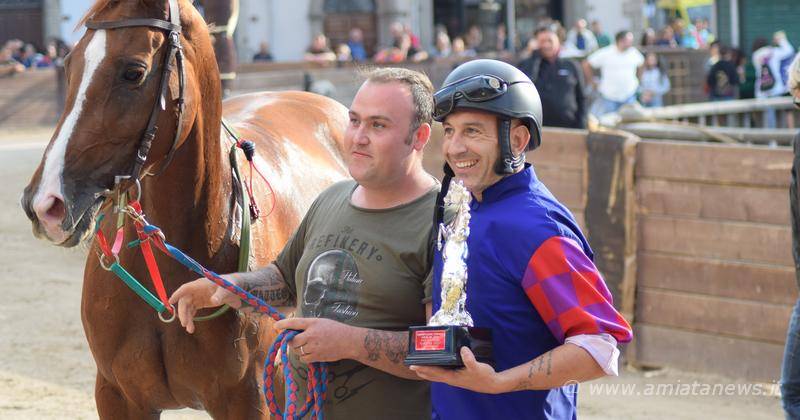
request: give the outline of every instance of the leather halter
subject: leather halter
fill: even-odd
[[[129,177],[117,177],[117,179],[128,178],[132,181],[138,181],[147,158],[158,128],[156,124],[160,111],[165,111],[167,91],[171,73],[176,65],[179,78],[179,95],[177,99],[178,113],[177,125],[172,146],[159,172],[155,174],[148,173],[144,175],[157,175],[163,172],[173,158],[178,142],[181,137],[183,115],[185,104],[184,96],[185,86],[184,57],[180,37],[182,28],[180,22],[180,12],[178,0],[169,0],[169,21],[160,19],[148,18],[141,18],[99,22],[88,20],[85,25],[87,29],[99,30],[138,27],[148,27],[167,32],[167,48],[162,65],[162,74],[157,98],[150,115],[146,129],[140,141],[133,168]]]

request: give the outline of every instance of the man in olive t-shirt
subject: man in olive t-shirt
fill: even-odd
[[[394,331],[406,331],[409,325],[424,325],[426,321],[422,305],[430,296],[431,265],[430,222],[438,185],[411,202],[386,209],[364,209],[353,204],[349,198],[357,186],[356,181],[342,181],[324,191],[312,205],[298,229],[275,262],[296,297],[298,317],[327,318],[357,327]],[[331,418],[371,418],[380,412],[380,418],[426,418],[430,415],[428,382],[403,379],[352,360],[341,360],[330,365],[332,377],[326,401],[325,414]],[[305,390],[306,366],[295,357],[291,358],[300,390]],[[400,360],[406,355],[399,349],[394,356]],[[302,392],[298,396],[302,402],[306,396]]]
[[[409,325],[422,325],[430,314],[431,222],[438,182],[422,168],[422,151],[430,136],[433,104],[433,87],[426,76],[408,69],[382,68],[371,72],[355,97],[349,111],[349,123],[344,137],[343,154],[353,180],[333,185],[317,198],[298,229],[275,262],[257,271],[226,275],[228,279],[274,306],[297,306],[297,317],[276,322],[275,328],[302,330],[290,343],[289,356],[301,382],[306,364],[314,362],[331,362],[331,376],[324,408],[325,417],[332,419],[414,419],[430,417],[429,386],[403,364],[407,349]],[[169,300],[177,306],[179,319],[188,332],[194,332],[193,316],[198,309],[228,304],[238,308],[241,304],[238,297],[202,278],[179,287]]]

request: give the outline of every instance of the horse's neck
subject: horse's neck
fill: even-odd
[[[149,222],[160,227],[165,234],[168,242],[184,248],[199,260],[204,260],[217,254],[227,243],[230,220],[231,183],[230,168],[221,148],[218,128],[212,127],[207,127],[194,127],[183,144],[177,152],[173,161],[162,175],[147,180],[143,185],[143,209]]]

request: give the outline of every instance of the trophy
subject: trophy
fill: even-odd
[[[457,207],[457,213],[448,227],[442,223],[438,229],[437,246],[442,253],[443,267],[441,278],[441,307],[431,318],[427,326],[410,327],[408,353],[404,361],[405,365],[430,365],[456,368],[463,366],[460,353],[461,347],[466,346],[470,348],[478,361],[488,363],[492,362],[491,329],[473,327],[473,321],[466,309],[466,291],[467,271],[466,260],[468,256],[467,239],[469,235],[470,207],[471,195],[461,182],[453,180],[444,201],[446,205]],[[444,236],[445,242],[442,252],[442,241]]]

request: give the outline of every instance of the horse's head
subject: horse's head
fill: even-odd
[[[144,174],[149,170],[155,171],[168,162],[167,157],[184,142],[189,132],[198,129],[196,117],[203,114],[202,102],[220,103],[218,72],[205,22],[187,0],[149,0],[127,1],[99,0],[86,15],[87,30],[65,62],[67,89],[65,108],[40,164],[23,194],[22,205],[33,226],[34,234],[66,247],[75,245],[88,235],[95,216],[109,191],[118,186],[115,177]],[[170,37],[170,31],[177,26],[181,36]],[[151,141],[153,146],[148,152],[142,145]],[[181,96],[185,104],[181,115],[179,101]],[[181,89],[181,72],[184,76],[185,88]],[[148,132],[155,131],[155,137],[148,140]],[[181,46],[176,48],[173,38],[178,38]],[[179,20],[169,21],[175,15],[181,16]],[[169,13],[179,4],[180,11]],[[168,81],[162,88],[162,79]]]

